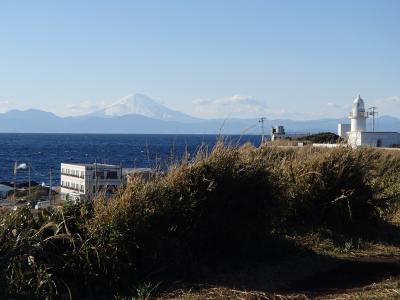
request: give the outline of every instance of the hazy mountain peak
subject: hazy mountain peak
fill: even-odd
[[[4,116],[11,117],[22,117],[26,118],[43,117],[50,117],[55,118],[57,117],[54,113],[40,110],[38,109],[29,109],[25,110],[13,109],[3,113]]]
[[[191,122],[195,121],[197,119],[178,111],[173,110],[157,102],[151,98],[147,96],[142,94],[137,93],[135,94],[130,94],[120,99],[116,102],[106,106],[100,110],[97,111],[91,114],[92,115],[107,117],[118,117],[131,114],[135,114],[140,115],[151,118],[168,121]]]

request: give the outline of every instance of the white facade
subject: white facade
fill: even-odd
[[[271,141],[275,141],[276,140],[285,138],[285,131],[284,126],[278,125],[280,126],[276,126],[272,127],[271,132]]]
[[[123,184],[122,170],[121,166],[101,164],[73,164],[61,163],[61,195],[64,200],[79,200],[85,198],[90,199],[98,193],[103,192],[107,194],[111,193]]]
[[[363,99],[359,96],[353,101],[353,108],[350,114],[351,124],[338,124],[338,132],[339,136],[344,137],[346,130],[351,129],[345,134],[348,135],[348,144],[353,147],[367,146],[376,147],[392,147],[400,145],[400,133],[396,132],[375,132],[367,131],[366,121],[368,117],[368,113],[365,108],[365,104]]]
[[[353,108],[351,113],[349,117],[351,120],[351,132],[362,131],[366,131],[366,121],[368,117],[368,114],[365,109],[365,104],[363,100],[360,96],[360,95],[354,100],[353,104]]]
[[[364,146],[379,147],[392,147],[400,145],[400,133],[394,132],[369,132],[366,131],[362,132],[349,132],[348,144],[354,147]]]
[[[347,138],[348,136],[348,134],[351,130],[351,126],[352,125],[348,124],[339,123],[338,126],[338,135],[342,138]]]

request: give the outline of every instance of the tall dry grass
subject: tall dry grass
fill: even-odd
[[[210,153],[203,148],[193,160],[187,156],[179,163],[172,164],[167,171],[148,181],[138,178],[110,199],[99,198],[95,202],[76,205],[66,204],[62,210],[44,211],[35,219],[28,210],[13,212],[0,220],[0,266],[4,271],[0,276],[1,293],[5,296],[20,295],[35,295],[40,298],[92,298],[102,294],[105,298],[117,293],[130,293],[130,288],[141,282],[187,277],[218,267],[266,259],[270,250],[277,247],[270,239],[271,234],[323,229],[352,234],[358,231],[367,232],[366,228],[387,217],[388,204],[393,205],[399,194],[398,179],[400,160],[399,156],[371,150],[295,148],[282,148],[267,146],[256,148],[248,144],[241,147],[227,147],[220,142]]]

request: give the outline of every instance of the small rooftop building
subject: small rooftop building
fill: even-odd
[[[123,175],[125,179],[126,183],[128,183],[132,181],[135,178],[139,177],[146,180],[150,179],[154,172],[151,168],[123,168]]]
[[[1,184],[0,185],[0,199],[3,199],[8,197],[11,192],[12,190],[13,192],[13,188],[7,185]]]
[[[271,141],[279,140],[280,139],[284,139],[286,136],[284,126],[278,125],[280,126],[276,126],[272,127],[271,132]]]
[[[348,137],[348,135],[351,130],[351,126],[352,125],[348,124],[339,123],[338,126],[338,136],[339,136],[344,139],[347,139]]]

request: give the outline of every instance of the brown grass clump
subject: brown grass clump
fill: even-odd
[[[0,267],[5,271],[0,276],[0,295],[36,295],[41,298],[58,298],[70,295],[76,298],[87,298],[103,295],[107,298],[118,293],[134,294],[138,283],[150,281],[162,281],[201,275],[220,269],[269,259],[270,253],[286,253],[284,244],[277,245],[271,237],[284,239],[287,232],[313,231],[326,228],[341,234],[355,234],[376,223],[388,210],[385,198],[394,198],[399,194],[396,179],[400,158],[369,150],[296,148],[279,148],[266,145],[258,149],[248,144],[241,147],[227,147],[220,143],[210,152],[202,150],[193,161],[186,158],[181,162],[170,166],[168,170],[149,181],[136,179],[110,199],[100,197],[94,203],[68,204],[61,210],[43,212],[35,219],[28,210],[13,213],[2,218],[0,224]]]
[[[266,240],[267,233],[272,229],[272,219],[267,217],[278,206],[272,196],[272,190],[267,170],[263,164],[254,162],[258,157],[253,157],[242,149],[228,148],[218,145],[211,154],[199,157],[193,162],[172,166],[166,175],[151,182],[145,182],[139,179],[135,181],[110,202],[100,201],[96,203],[94,217],[88,228],[91,235],[100,238],[97,247],[104,257],[111,259],[104,266],[114,266],[111,277],[121,279],[116,274],[127,272],[124,268],[130,265],[142,271],[137,273],[140,278],[155,268],[191,272],[199,263],[206,264],[231,260],[246,256],[250,253],[257,256]]]

